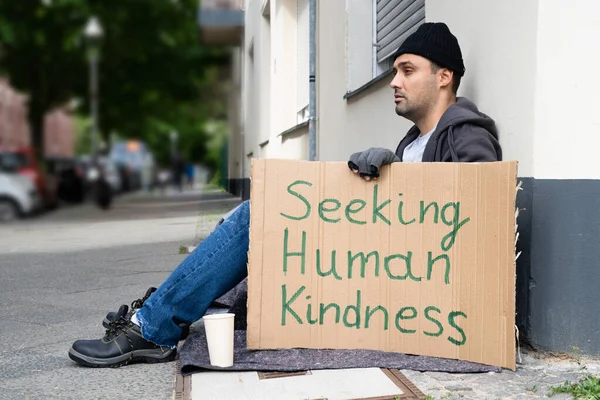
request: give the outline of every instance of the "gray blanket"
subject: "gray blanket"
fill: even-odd
[[[324,369],[370,368],[371,367],[405,369],[423,371],[455,372],[460,373],[489,372],[501,372],[500,368],[464,361],[423,356],[368,350],[289,349],[273,350],[250,350],[246,348],[246,316],[247,282],[243,281],[232,291],[215,302],[215,306],[228,306],[230,311],[236,314],[235,323],[234,352],[234,366],[227,368],[214,367],[210,365],[209,356],[204,329],[200,328],[197,332],[189,336],[179,352],[181,371],[182,375],[187,375],[204,370],[268,371],[300,371]]]
[[[406,369],[424,371],[458,372],[463,373],[486,372],[492,371],[501,372],[499,368],[463,361],[422,356],[367,350],[333,350],[309,349],[255,350],[247,350],[246,345],[246,331],[235,331],[234,342],[234,366],[226,368],[214,367],[210,365],[208,350],[204,330],[200,331],[188,337],[180,351],[180,362],[182,375],[187,375],[204,370],[266,371],[300,371],[326,369],[368,368],[372,367]]]

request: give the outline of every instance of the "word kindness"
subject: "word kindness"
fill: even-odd
[[[387,331],[392,324],[397,331],[403,334],[413,334],[418,331],[412,328],[428,325],[421,333],[427,336],[440,337],[445,331],[446,326],[440,320],[446,323],[457,332],[445,336],[448,341],[457,346],[465,345],[467,338],[465,332],[458,324],[459,317],[468,317],[463,311],[453,311],[444,316],[439,308],[432,306],[424,307],[421,312],[412,306],[405,306],[390,315],[388,309],[381,305],[370,305],[362,306],[361,290],[356,290],[356,303],[344,307],[334,302],[326,304],[322,302],[314,308],[310,301],[311,295],[305,295],[305,301],[299,300],[307,288],[303,285],[294,293],[288,293],[287,285],[283,284],[282,289],[282,314],[281,325],[286,327],[288,318],[292,318],[299,324],[307,323],[311,325],[317,324],[321,325],[342,324],[347,328],[368,329],[374,326]],[[418,318],[426,319],[427,325],[409,321]],[[306,309],[305,313],[298,314],[299,309]]]
[[[401,224],[409,229],[412,225],[427,224],[442,224],[448,227],[448,232],[440,239],[440,249],[425,249],[426,255],[422,258],[427,264],[418,267],[414,265],[414,252],[407,248],[392,254],[382,254],[377,250],[367,252],[354,249],[335,249],[326,255],[319,249],[315,249],[314,263],[308,273],[320,278],[339,281],[355,279],[388,279],[401,285],[403,281],[419,282],[432,280],[437,275],[448,286],[451,281],[451,260],[448,252],[454,245],[460,230],[471,218],[461,218],[460,202],[450,202],[444,203],[420,201],[415,215],[408,215],[402,193],[398,193],[398,201],[381,198],[377,183],[373,187],[371,199],[351,199],[344,204],[336,198],[327,198],[313,205],[306,197],[313,184],[298,179],[287,187],[287,193],[297,199],[299,207],[294,207],[299,211],[293,215],[280,212],[280,216],[289,221],[299,221],[307,219],[316,212],[322,221],[333,224],[348,223],[357,225],[376,224]],[[311,295],[304,285],[295,285],[289,284],[281,285],[281,325],[299,324],[326,325],[341,324],[347,328],[362,329],[395,329],[402,334],[417,334],[417,326],[426,327],[418,333],[428,336],[439,337],[450,327],[454,333],[443,335],[449,342],[457,346],[467,343],[467,334],[458,324],[461,319],[466,319],[467,315],[462,311],[448,310],[432,305],[426,305],[418,309],[409,304],[396,311],[380,304],[365,304],[361,290],[356,291],[355,302],[349,305],[326,303],[313,304]],[[289,226],[284,228],[283,241],[282,273],[286,276],[290,268],[290,261],[297,260],[302,275],[307,274],[307,232],[302,231],[297,241],[290,243]],[[399,248],[392,243],[391,249]],[[397,290],[402,290],[402,286],[398,286]],[[424,271],[418,275],[417,270]]]

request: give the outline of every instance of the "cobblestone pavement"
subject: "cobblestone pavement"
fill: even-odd
[[[549,398],[555,400],[571,399],[572,395],[558,394],[548,398],[550,388],[561,384],[566,381],[573,383],[586,375],[600,376],[600,360],[591,360],[578,357],[556,356],[524,350],[516,371],[504,370],[500,373],[462,374],[456,374],[433,372],[402,371],[421,391],[435,399],[473,399],[484,400],[507,399],[521,400]]]

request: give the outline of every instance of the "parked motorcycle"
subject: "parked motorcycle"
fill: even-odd
[[[88,170],[88,175],[87,179],[91,186],[91,195],[93,200],[100,209],[108,210],[112,203],[113,195],[111,186],[106,179],[102,168],[96,164],[93,164]]]

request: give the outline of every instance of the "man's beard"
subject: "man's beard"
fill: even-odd
[[[395,109],[396,114],[409,120],[414,121],[414,120],[417,116],[418,112],[415,108],[410,106],[410,104],[408,104],[408,99],[404,97],[403,102],[396,104]]]

